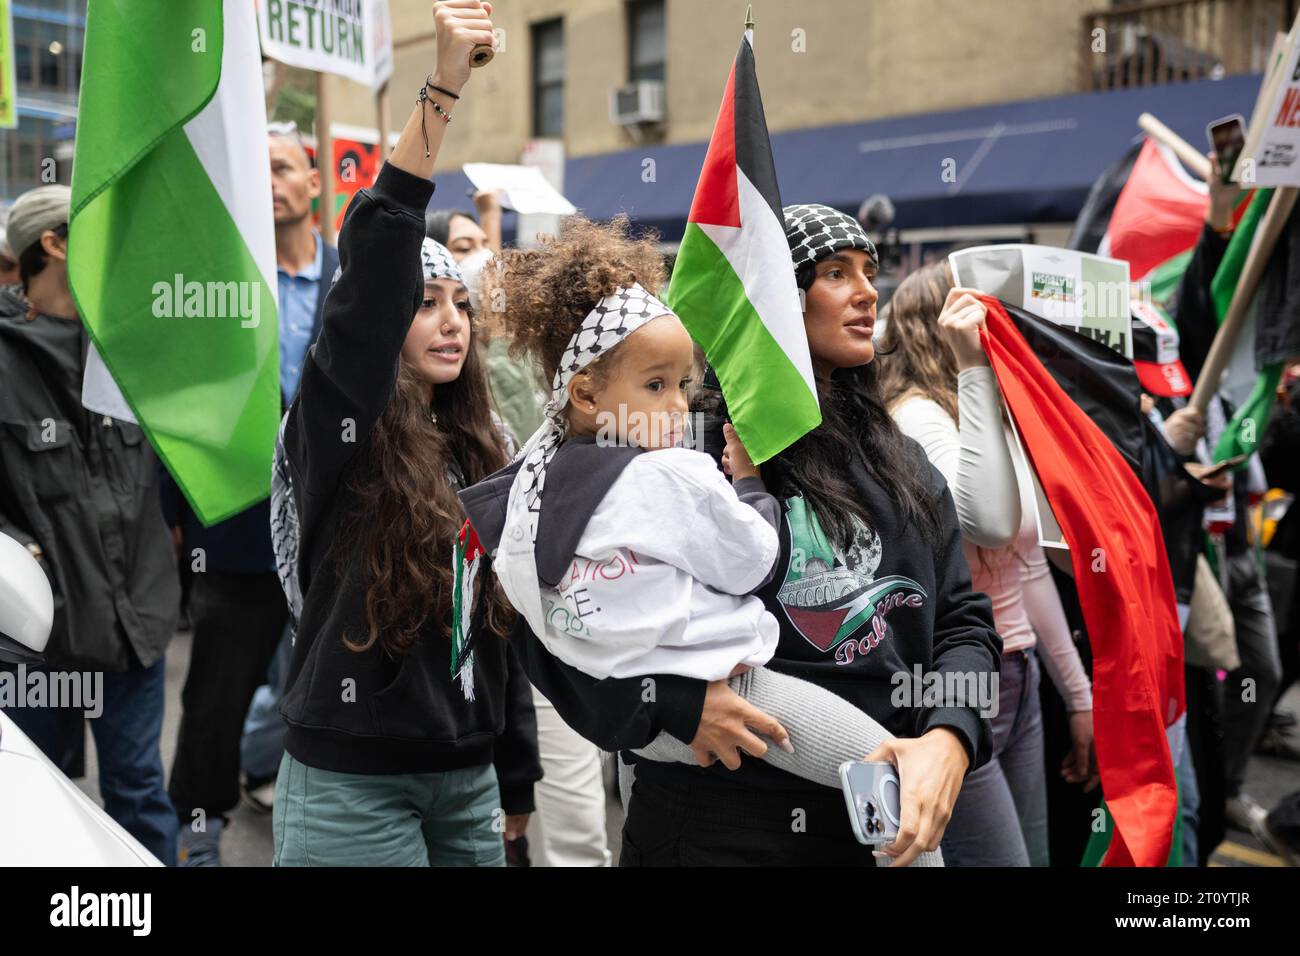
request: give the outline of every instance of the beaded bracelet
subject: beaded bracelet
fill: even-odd
[[[422,133],[426,149],[426,158],[430,157],[430,153],[427,130],[425,123],[426,117],[423,106],[426,102],[432,104],[435,112],[444,122],[449,124],[452,116],[444,110],[440,104],[429,96],[428,91],[432,84],[427,82],[419,91],[417,98],[417,106],[421,106],[421,121]],[[455,95],[438,87],[432,87],[437,91],[453,97],[453,99],[459,99]]]

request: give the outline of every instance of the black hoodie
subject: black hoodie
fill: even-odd
[[[963,741],[973,768],[986,762],[991,752],[991,726],[974,707],[895,707],[891,701],[898,674],[945,672],[988,674],[999,670],[1002,641],[995,631],[988,597],[972,591],[954,505],[940,473],[927,463],[918,446],[915,457],[928,471],[930,490],[938,500],[942,533],[934,548],[912,527],[899,525],[892,500],[856,461],[850,477],[873,515],[880,516],[876,530],[864,528],[846,555],[829,545],[801,496],[781,500],[781,554],[773,580],[758,594],[781,625],[780,644],[768,667],[827,688],[858,706],[898,736],[915,737],[937,726],[949,727]],[[656,694],[648,701],[642,677],[599,680],[553,658],[520,617],[511,640],[531,679],[572,728],[607,751],[642,747],[663,730],[689,744],[697,731],[706,687],[705,681],[653,674]],[[542,578],[571,561],[586,522],[636,450],[569,440],[558,450],[547,476],[538,531],[538,569]],[[642,761],[637,773],[686,788],[735,785],[786,790],[817,787],[759,761],[746,760],[739,771]],[[515,464],[460,494],[468,515],[489,554],[499,540]],[[835,608],[846,586],[875,596],[853,614]]]
[[[357,553],[349,554],[341,571],[336,549],[353,543],[341,540],[356,501],[349,487],[367,452],[370,433],[394,392],[401,348],[424,291],[419,251],[424,234],[423,214],[434,188],[430,182],[385,164],[373,187],[359,191],[348,210],[338,244],[342,273],[328,294],[321,333],[305,363],[300,390],[289,412],[284,441],[300,523],[298,576],[304,600],[282,712],[288,723],[286,750],[306,765],[339,772],[385,774],[436,772],[496,762],[504,811],[513,814],[532,811],[532,784],[541,777],[530,686],[506,641],[489,636],[475,643],[474,700],[466,700],[450,669],[450,641],[432,621],[422,628],[412,649],[396,661],[377,643],[362,653],[346,648],[343,633],[355,639],[366,632],[365,581]]]

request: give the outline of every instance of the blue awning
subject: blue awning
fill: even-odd
[[[853,214],[866,196],[883,192],[895,203],[897,228],[1070,221],[1075,218],[1093,181],[1140,135],[1136,121],[1141,112],[1151,112],[1198,149],[1208,149],[1204,127],[1212,120],[1231,113],[1250,115],[1262,77],[1256,74],[1128,90],[1083,94],[777,133],[771,136],[783,203],[823,202]],[[708,144],[702,143],[638,148],[615,153],[572,158],[566,164],[565,195],[590,218],[607,219],[625,211],[636,224],[655,228],[668,240],[680,239]]]

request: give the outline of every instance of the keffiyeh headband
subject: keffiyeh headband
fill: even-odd
[[[547,467],[566,436],[564,410],[568,403],[568,386],[575,375],[652,319],[675,313],[639,284],[620,289],[599,301],[571,338],[555,373],[551,397],[544,409],[544,421],[518,454],[522,461],[509,493],[504,531],[493,566],[510,602],[523,614],[538,637],[544,638],[545,628],[536,564],[535,543]]]
[[[464,284],[464,278],[453,256],[445,246],[426,236],[421,245],[420,256],[423,276],[424,280],[450,279]],[[330,288],[337,284],[342,274],[342,267],[338,266],[332,276]]]
[[[821,259],[832,252],[847,248],[854,248],[867,252],[873,261],[878,262],[878,255],[875,247],[857,220],[831,207],[820,204],[796,204],[783,207],[786,237],[790,248],[795,270]]]
[[[452,254],[445,246],[431,238],[426,237],[423,241],[420,253],[424,280],[428,281],[436,279],[449,279],[463,283],[464,278]]]

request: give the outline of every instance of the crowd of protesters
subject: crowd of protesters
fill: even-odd
[[[492,40],[489,4],[438,4],[437,64],[375,182],[352,200],[335,250],[311,224],[321,179],[293,127],[268,129],[278,280],[281,413],[272,498],[209,528],[196,519],[137,425],[87,411],[80,396],[89,342],[67,285],[69,190],[48,185],[19,197],[0,236],[0,531],[27,547],[52,580],[56,621],[42,667],[105,672],[104,712],[91,721],[105,810],[164,863],[220,865],[222,832],[239,801],[273,816],[275,865],[608,865],[605,767],[615,764],[625,810],[620,865],[798,864],[996,866],[1077,865],[1077,849],[1057,833],[1086,830],[1099,796],[1088,651],[1035,526],[1034,484],[980,339],[987,306],[940,262],[918,269],[878,310],[876,246],[854,219],[823,205],[788,206],[783,213],[823,423],[760,467],[753,465],[684,326],[662,301],[667,264],[653,241],[633,236],[627,222],[571,221],[536,249],[503,248],[501,202],[489,191],[474,196],[479,215],[430,208],[438,152],[460,98],[473,94],[468,51]],[[1243,787],[1256,748],[1296,759],[1279,699],[1296,677],[1300,614],[1275,615],[1258,554],[1266,535],[1280,560],[1300,560],[1300,510],[1292,507],[1275,530],[1252,524],[1253,503],[1270,488],[1300,492],[1300,377],[1292,373],[1256,459],[1233,477],[1212,471],[1209,452],[1234,410],[1218,395],[1204,417],[1181,399],[1146,395],[1150,478],[1187,643],[1187,715],[1169,736],[1178,773],[1183,865],[1204,865],[1230,823],[1295,862],[1300,796],[1267,813]],[[1212,175],[1206,225],[1172,307],[1184,367],[1196,377],[1218,326],[1209,286],[1231,233],[1237,190]],[[802,614],[818,574],[860,587],[887,576],[906,582],[905,597],[869,619],[870,653],[832,653]],[[892,844],[874,850],[853,838],[836,767],[855,758],[893,762],[902,782],[902,829]],[[66,774],[84,775],[82,711],[49,707],[6,712]],[[895,675],[915,670],[990,678],[996,700],[895,706]],[[183,611],[193,635],[171,776],[163,770],[164,652]],[[1217,575],[1202,557],[1206,506],[1218,506],[1225,545]],[[600,421],[642,418],[650,440],[600,442]],[[601,568],[584,579],[582,623],[559,617],[580,566]],[[470,526],[486,558],[449,561]],[[691,435],[689,422],[713,421],[716,435]]]

